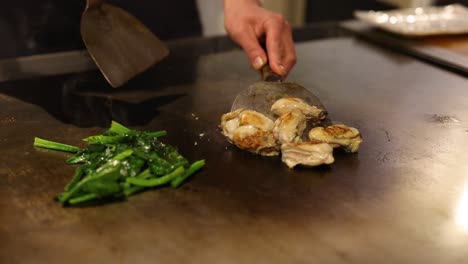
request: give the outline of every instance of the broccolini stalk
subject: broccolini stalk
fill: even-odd
[[[202,168],[205,164],[205,160],[200,160],[191,164],[191,166],[186,170],[185,170],[183,174],[175,178],[171,181],[171,186],[175,188],[179,187],[181,184],[193,174]]]
[[[83,167],[79,167],[75,170],[75,174],[68,184],[65,187],[65,191],[69,191],[72,188],[83,178],[84,174],[84,172]]]
[[[159,131],[151,132],[146,132],[145,135],[151,137],[157,137],[155,138],[161,137],[167,135],[167,131],[163,130]]]
[[[112,121],[111,124],[111,126],[109,130],[111,132],[119,134],[126,134],[132,131],[132,130],[126,127],[115,121]]]
[[[88,194],[86,194],[69,200],[69,204],[73,205],[89,201],[97,199],[99,197],[96,194],[92,193]]]
[[[100,166],[101,171],[94,174],[93,175],[89,175],[86,177],[81,181],[75,185],[68,191],[58,196],[59,201],[63,203],[67,202],[67,201],[75,196],[75,194],[79,193],[83,186],[89,182],[90,181],[96,180],[105,177],[112,177],[117,174],[120,169],[120,162],[117,161],[117,164],[113,164],[116,161],[112,160],[112,161],[112,165],[111,162],[107,163],[101,167]]]
[[[176,169],[172,172],[168,174],[158,178],[148,179],[142,179],[134,177],[132,178],[127,178],[126,181],[134,185],[142,187],[154,187],[166,184],[183,173],[185,169],[181,166]]]
[[[127,150],[126,150],[120,153],[113,158],[113,160],[117,160],[120,161],[130,156],[131,154],[132,156],[133,150],[129,149]]]
[[[75,153],[79,151],[80,150],[78,147],[61,143],[47,140],[36,137],[34,139],[34,146],[49,149],[58,150],[67,152],[71,152]]]
[[[90,144],[116,144],[125,140],[126,138],[126,136],[125,135],[109,136],[99,135],[95,135],[97,136],[91,136],[83,139],[83,141],[84,141]]]
[[[74,197],[84,186],[88,184],[92,181],[99,180],[106,178],[112,179],[120,177],[121,160],[124,159],[132,154],[132,150],[127,150],[121,153],[120,153],[103,165],[97,169],[96,169],[95,173],[88,175],[75,185],[68,191],[58,196],[59,201],[63,203]],[[89,185],[87,189],[91,189]]]
[[[131,186],[131,183],[127,181],[124,184],[124,191],[123,191],[125,196],[129,196],[135,193],[136,192],[143,190],[145,187],[137,186]],[[136,176],[134,177],[136,178],[143,179],[147,179],[151,177],[152,177],[151,170],[148,168]]]

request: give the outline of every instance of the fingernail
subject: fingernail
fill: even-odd
[[[282,70],[282,74],[283,72],[285,75],[286,71],[285,67],[281,64],[279,65],[281,72]]]
[[[253,65],[256,70],[258,70],[263,67],[265,63],[263,59],[259,56],[257,56],[254,61],[254,64]]]

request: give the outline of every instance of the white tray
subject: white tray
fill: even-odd
[[[459,34],[468,33],[468,9],[461,5],[456,4],[440,7],[424,7],[400,9],[388,11],[355,11],[353,15],[360,20],[387,31],[407,36],[423,36],[436,35]]]

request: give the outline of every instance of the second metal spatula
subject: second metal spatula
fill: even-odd
[[[162,41],[157,38],[149,29],[136,18],[122,9],[106,3],[102,0],[87,0],[87,5],[81,19],[81,34],[88,51],[102,73],[110,84],[114,87],[119,87],[138,74],[144,71],[168,55],[169,51]]]

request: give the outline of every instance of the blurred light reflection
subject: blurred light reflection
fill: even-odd
[[[455,219],[457,226],[459,226],[464,232],[468,233],[468,184],[466,184],[461,195],[458,205],[456,209],[456,219]]]
[[[407,18],[407,22],[410,23],[414,23],[416,21],[416,17],[413,15],[409,15]]]

